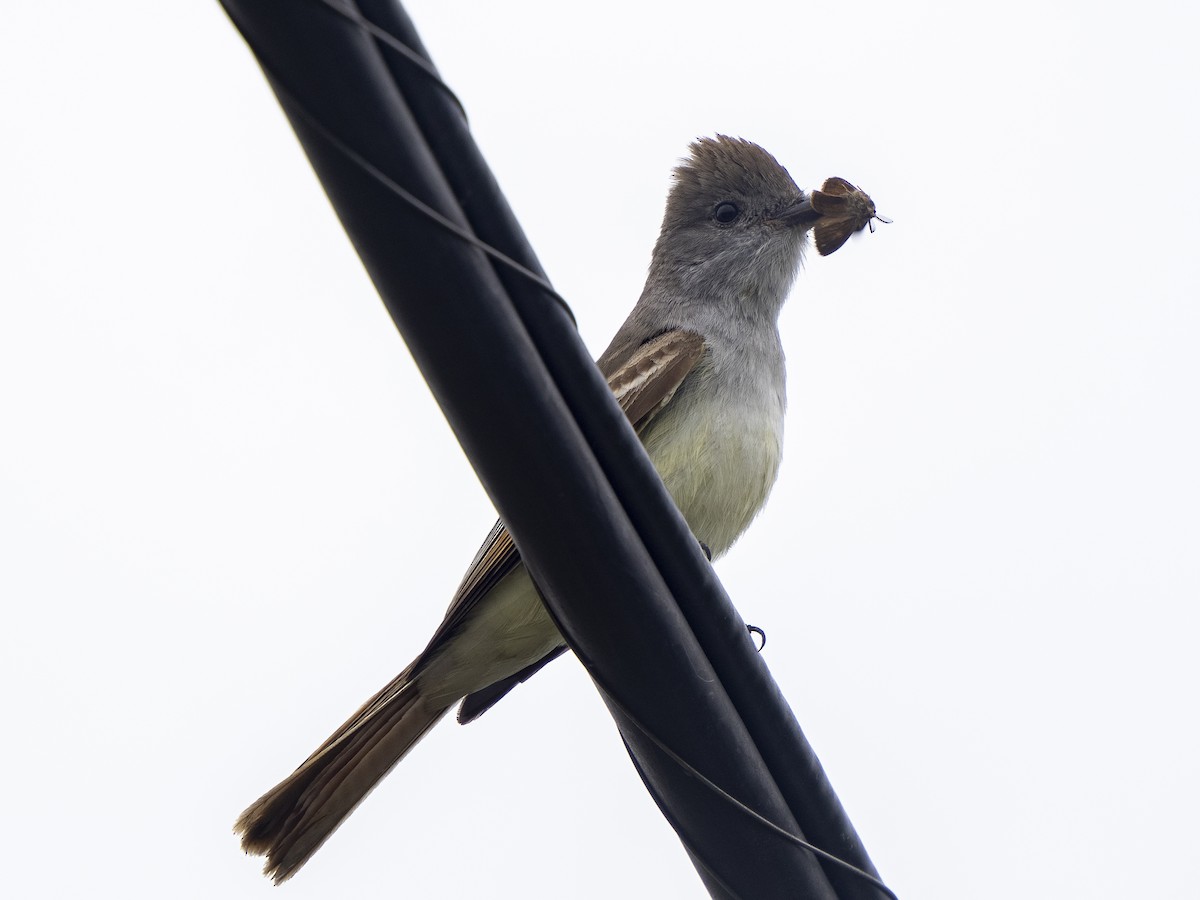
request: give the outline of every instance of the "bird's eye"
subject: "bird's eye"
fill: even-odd
[[[718,224],[727,225],[736,219],[740,212],[739,208],[735,203],[728,201],[724,201],[717,204],[713,212],[713,217]]]

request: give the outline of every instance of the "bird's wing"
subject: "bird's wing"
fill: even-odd
[[[604,372],[618,402],[635,429],[639,433],[670,400],[704,354],[705,346],[704,339],[693,331],[673,330],[659,335],[635,348],[633,352]]]
[[[704,354],[705,344],[701,335],[681,330],[662,333],[614,360],[607,360],[602,369],[615,396],[636,430],[641,431],[670,400]],[[390,708],[412,679],[444,644],[496,584],[520,565],[519,553],[508,530],[498,521],[493,527],[468,569],[441,623],[424,650],[413,663],[368,701],[311,756],[310,762],[340,743],[379,711]],[[468,696],[460,707],[459,720],[465,723],[479,716],[513,688],[564,651],[559,648],[519,672]]]
[[[625,359],[606,367],[612,369],[604,373],[615,396],[636,431],[640,432],[670,400],[704,354],[704,338],[693,332],[673,329],[636,347]],[[469,569],[452,602],[445,619],[422,656],[426,658],[441,645],[492,587],[520,563],[519,554],[506,528],[498,521]],[[483,713],[513,688],[563,652],[561,647],[516,674],[465,697],[457,716],[461,723],[469,722]]]

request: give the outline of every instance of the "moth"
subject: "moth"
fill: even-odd
[[[831,177],[824,182],[820,189],[811,191],[810,204],[822,216],[813,228],[815,244],[820,255],[827,256],[839,249],[853,233],[860,231],[867,225],[874,232],[874,219],[890,225],[891,220],[877,214],[873,200],[858,187],[839,177]]]

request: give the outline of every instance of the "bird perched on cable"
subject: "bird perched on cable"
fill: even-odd
[[[597,363],[695,536],[717,557],[726,552],[761,509],[774,482],[781,460],[785,403],[785,369],[777,318],[801,263],[808,231],[822,216],[772,155],[749,141],[719,136],[693,142],[689,156],[677,167],[642,296]],[[566,648],[546,611],[506,529],[498,522],[472,563],[441,624],[420,656],[357,712],[287,778],[249,807],[236,823],[246,851],[266,856],[265,872],[279,882],[294,874],[376,784],[457,703],[461,722],[471,721]]]

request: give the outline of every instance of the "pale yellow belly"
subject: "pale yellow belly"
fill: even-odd
[[[755,410],[720,410],[717,416],[704,414],[702,408],[694,405],[685,415],[674,415],[671,407],[642,435],[646,448],[664,482],[696,537],[710,548],[715,558],[727,551],[761,509],[776,478],[782,452],[782,435],[778,418]]]

